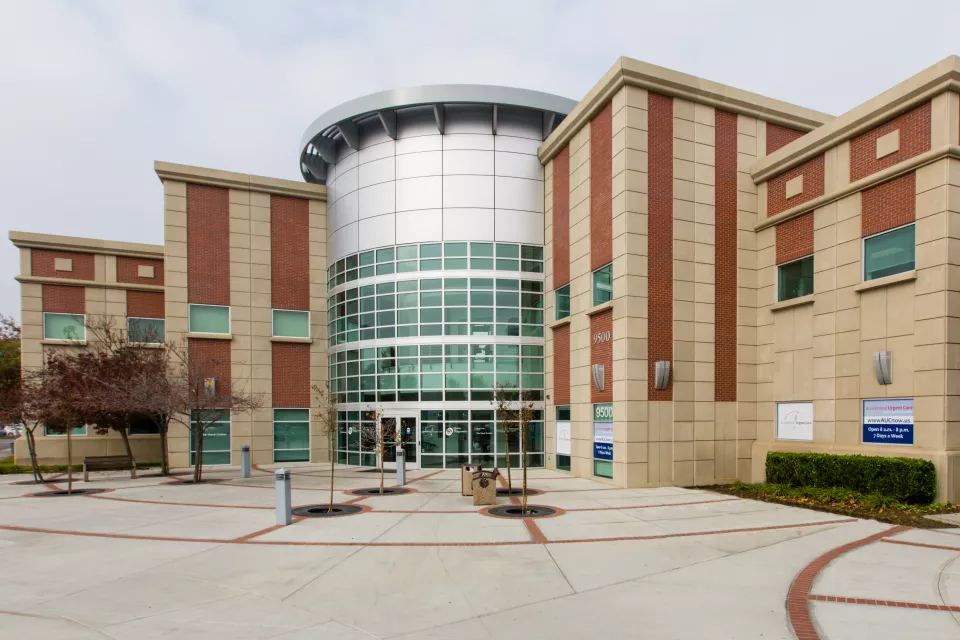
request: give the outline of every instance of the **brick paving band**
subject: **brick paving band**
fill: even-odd
[[[814,601],[879,606],[939,611],[960,612],[960,606],[955,606],[943,604],[934,604],[864,598],[812,594],[808,596],[808,600]]]
[[[834,560],[848,552],[899,533],[908,529],[908,527],[898,526],[835,548],[823,554],[805,566],[797,575],[789,588],[786,600],[786,604],[789,622],[797,640],[822,640],[816,628],[812,614],[809,606],[810,594],[814,581],[822,570]]]
[[[734,533],[745,533],[855,523],[857,519],[838,519],[803,523],[687,532],[652,535],[626,536],[603,538],[561,539],[538,541],[534,539],[514,541],[476,542],[463,543],[457,542],[346,542],[324,541],[277,541],[233,538],[190,538],[171,536],[153,536],[129,534],[59,530],[9,525],[0,525],[0,531],[9,531],[95,538],[181,542],[192,542],[214,544],[246,544],[255,545],[341,547],[462,547],[510,546],[537,544],[567,544],[622,541],[657,540],[677,538],[720,535]],[[536,524],[526,519],[524,523]]]

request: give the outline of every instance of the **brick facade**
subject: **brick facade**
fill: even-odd
[[[189,183],[187,187],[187,246],[188,302],[201,304],[230,305],[230,254],[229,243],[230,229],[228,189]]]
[[[569,145],[563,148],[553,160],[553,176],[552,207],[553,285],[555,289],[570,283],[570,226],[569,222],[570,206],[570,153]]]
[[[850,141],[850,180],[855,181],[930,150],[931,140],[931,103],[927,102],[855,138]],[[899,150],[881,158],[876,158],[877,139],[899,129]]]
[[[673,98],[651,93],[648,97],[648,180],[649,184],[648,209],[649,264],[656,267],[649,270],[648,283],[649,292],[648,311],[648,397],[651,401],[672,401],[672,380],[667,389],[659,390],[654,389],[655,373],[655,362],[661,360],[673,361]]]
[[[81,286],[55,285],[44,284],[42,288],[42,307],[44,312],[82,314],[86,314],[86,303],[85,288]]]
[[[907,224],[915,220],[916,204],[916,173],[912,171],[899,177],[863,191],[861,195],[861,235],[865,237]]]
[[[612,262],[612,105],[608,104],[591,120],[590,155],[590,215],[591,269],[596,270]]]
[[[556,327],[553,331],[553,405],[570,405],[570,323]]]
[[[591,365],[600,364],[604,366],[604,389],[601,393],[594,383],[591,369],[591,403],[604,403],[613,401],[613,310],[607,310],[590,317],[590,345]],[[605,339],[608,333],[609,338]],[[598,340],[598,336],[603,338]]]
[[[807,161],[772,179],[767,182],[767,216],[772,216],[814,199],[824,194],[824,156],[820,155]],[[786,199],[786,183],[800,175],[803,175],[803,188],[801,193],[790,198]]]
[[[75,252],[34,249],[31,253],[31,267],[33,276],[82,280],[95,281],[95,255]],[[56,271],[55,266],[56,259],[67,259],[72,260],[72,271]]]
[[[279,408],[310,408],[310,344],[282,343],[272,343],[272,398],[273,406]]]
[[[127,317],[152,318],[163,319],[165,316],[165,301],[163,292],[143,291],[127,290]]]
[[[811,212],[777,225],[776,230],[776,263],[780,264],[804,257],[814,253],[814,214]]]
[[[737,150],[738,138],[736,114],[717,110],[715,114],[715,309],[714,380],[716,401],[737,401],[737,335],[738,253]]]
[[[231,349],[231,341],[190,338],[188,344],[191,376],[198,378],[194,383],[202,384],[204,378],[215,378],[217,395],[222,396],[230,393],[232,382]]]
[[[309,266],[309,220],[308,201],[300,198],[271,195],[271,291],[273,307],[278,309],[301,310],[310,310]]]
[[[805,132],[792,129],[768,122],[766,125],[766,155],[770,155],[781,148],[803,136]]]
[[[164,264],[162,260],[117,256],[117,281],[123,283],[129,283],[160,286],[165,284]],[[140,277],[138,273],[140,265],[153,267],[155,277],[151,278]]]

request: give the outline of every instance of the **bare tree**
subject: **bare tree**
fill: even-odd
[[[507,459],[508,492],[512,495],[512,484],[510,472],[510,435],[516,435],[519,441],[520,461],[522,472],[522,483],[521,496],[522,512],[527,514],[527,453],[531,426],[535,416],[535,406],[529,392],[516,390],[500,385],[496,388],[494,402],[496,407],[497,427],[503,432]]]
[[[508,486],[508,494],[512,494],[512,484],[510,452],[511,451],[510,438],[518,432],[517,413],[515,407],[517,395],[517,391],[508,385],[498,384],[495,389],[493,402],[495,410],[497,428],[503,433],[506,458],[506,466]]]
[[[195,447],[193,480],[196,484],[202,481],[202,467],[204,448],[204,436],[211,428],[228,416],[252,412],[264,406],[263,395],[235,387],[229,374],[230,362],[192,351],[188,340],[166,346],[174,361],[170,391],[173,397],[169,408],[173,414],[181,416],[182,422],[187,425]]]
[[[382,405],[378,405],[368,410],[366,414],[367,419],[374,421],[374,428],[368,431],[361,427],[361,440],[363,447],[374,451],[380,464],[380,476],[379,493],[384,493],[384,482],[385,454],[394,432],[384,421],[384,411]]]
[[[326,381],[323,387],[314,383],[312,388],[318,409],[315,415],[322,434],[327,437],[330,462],[330,487],[328,512],[333,512],[334,504],[334,482],[336,458],[336,440],[338,432],[338,424],[337,419],[339,407],[339,400],[337,394],[331,392],[330,382]]]

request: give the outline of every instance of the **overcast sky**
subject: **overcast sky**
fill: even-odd
[[[162,244],[162,187],[152,168],[154,159],[298,180],[298,144],[303,131],[318,115],[343,101],[391,87],[438,83],[483,83],[509,85],[551,92],[579,100],[620,56],[632,57],[837,115],[951,54],[959,53],[960,0],[868,1],[838,0],[786,3],[773,1],[701,0],[538,2],[531,0],[457,2],[276,0],[110,1],[0,0],[0,228]],[[17,252],[5,238],[0,241],[0,313],[20,317]]]

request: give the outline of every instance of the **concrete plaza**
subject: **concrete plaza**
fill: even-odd
[[[460,494],[459,472],[420,470],[408,473],[409,495],[360,498],[343,492],[378,485],[378,474],[340,466],[336,471],[336,501],[362,505],[364,512],[346,517],[298,519],[288,527],[275,527],[272,469],[257,467],[251,479],[241,480],[237,468],[211,468],[205,476],[220,482],[196,486],[167,484],[170,479],[153,476],[132,480],[123,473],[98,474],[76,488],[108,489],[103,493],[65,498],[29,497],[44,488],[13,483],[27,478],[7,475],[0,486],[0,630],[9,638],[105,639],[202,638],[260,639],[479,638],[857,638],[960,638],[960,530],[920,531],[683,488],[623,489],[542,470],[531,471],[530,486],[544,491],[530,502],[560,508],[560,516],[528,521],[493,518]],[[293,466],[293,505],[324,504],[329,466]],[[49,485],[65,488],[59,476]]]

